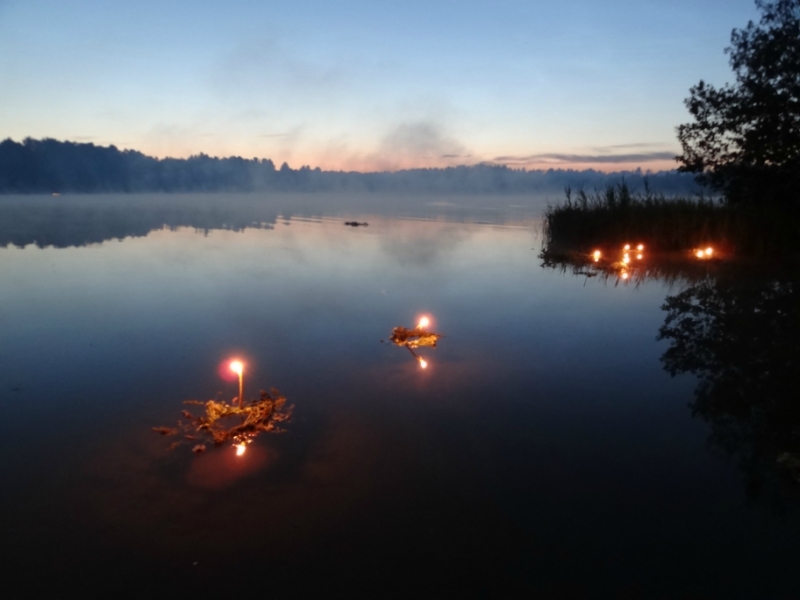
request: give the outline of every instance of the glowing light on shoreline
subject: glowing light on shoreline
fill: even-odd
[[[621,278],[624,279],[628,279],[629,275],[627,272],[623,272],[621,275]]]
[[[430,324],[430,319],[426,316],[422,316],[419,321],[418,326],[419,329],[423,329],[427,328]]]
[[[428,362],[421,358],[419,360],[420,367],[425,370],[428,366]]]
[[[236,451],[236,455],[239,456],[245,455],[244,454],[246,450],[246,446],[244,443],[240,444],[235,445]]]
[[[598,262],[601,256],[601,252],[599,250],[595,250],[593,253],[593,257],[595,262]]]

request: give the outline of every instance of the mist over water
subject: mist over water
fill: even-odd
[[[691,413],[704,374],[690,375],[694,356],[672,350],[666,365],[683,374],[671,377],[661,359],[673,345],[670,337],[655,340],[665,322],[664,302],[689,288],[652,279],[633,286],[541,267],[540,215],[546,199],[353,195],[277,196],[152,196],[0,198],[0,401],[6,413],[0,444],[0,516],[9,577],[38,589],[112,590],[124,586],[141,594],[226,591],[231,582],[283,596],[346,590],[353,595],[390,596],[417,590],[464,595],[558,594],[611,595],[629,590],[670,595],[774,597],[796,590],[798,516],[791,481],[754,494],[737,458],[742,442],[727,454],[709,442],[710,431],[723,431],[726,404],[710,407],[714,428]],[[221,369],[232,355],[244,359],[246,395],[275,386],[296,406],[285,435],[260,435],[241,458],[227,445],[196,456],[185,446],[168,453],[169,440],[150,431],[178,420],[185,400],[235,397],[237,383]],[[443,337],[435,349],[420,349],[430,366],[423,370],[404,349],[384,343],[395,325],[413,326],[424,313]],[[791,436],[781,429],[781,446],[761,452],[763,470],[790,449]],[[775,301],[791,306],[790,284],[776,291],[766,283],[747,292],[752,299],[768,288]],[[719,285],[717,294],[737,301],[744,292]],[[779,405],[787,374],[769,389]],[[43,564],[53,576],[46,581],[33,577]],[[781,421],[773,412],[762,439]],[[721,351],[718,365],[740,365]],[[775,361],[766,344],[759,356]]]

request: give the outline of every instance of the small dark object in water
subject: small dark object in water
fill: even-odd
[[[10,391],[15,392],[21,391],[19,390],[22,388],[16,387],[12,388],[11,387]]]
[[[346,226],[357,227],[361,227],[361,226],[365,227],[369,225],[367,222],[363,222],[363,223],[355,221],[348,221],[344,223]]]

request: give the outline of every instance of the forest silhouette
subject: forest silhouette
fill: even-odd
[[[618,182],[623,175],[632,187],[643,188],[645,179],[655,189],[667,194],[683,194],[696,192],[698,188],[691,175],[669,171],[648,174],[640,170],[621,173],[606,173],[594,170],[536,170],[512,169],[503,165],[482,164],[467,166],[366,173],[322,170],[305,166],[293,170],[285,162],[278,169],[271,159],[247,159],[240,157],[217,158],[201,154],[184,159],[151,157],[137,151],[50,139],[36,140],[28,138],[19,143],[10,139],[0,142],[0,193],[56,193],[145,192],[246,192],[267,191],[332,192],[517,193],[530,193],[562,190],[565,186],[595,188]]]

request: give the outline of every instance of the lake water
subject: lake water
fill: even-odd
[[[797,353],[796,284],[757,283],[742,292],[707,279],[704,297],[746,307],[733,322],[717,316],[683,338],[656,339],[668,315],[664,303],[692,286],[683,280],[625,282],[541,267],[541,198],[357,196],[184,196],[0,197],[0,404],[3,410],[0,472],[3,579],[32,592],[75,590],[91,596],[126,590],[150,597],[221,593],[284,597],[315,593],[338,597],[795,597],[800,591],[800,526],[797,491],[800,419],[789,388]],[[151,430],[180,420],[183,400],[236,397],[237,383],[225,365],[234,356],[245,360],[245,396],[275,386],[295,408],[285,434],[262,434],[238,457],[230,444],[198,454]],[[442,336],[437,348],[418,351],[430,364],[424,370],[405,349],[385,343],[395,325],[412,326],[425,313]],[[742,332],[727,355],[714,339]],[[784,309],[747,308],[766,295]],[[750,367],[765,376],[735,382]],[[348,220],[370,223],[368,227],[345,227]]]

